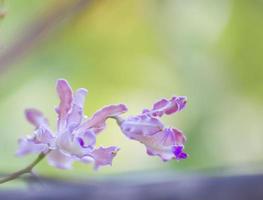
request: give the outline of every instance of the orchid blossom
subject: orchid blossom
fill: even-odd
[[[187,101],[185,97],[176,97],[176,96],[169,100],[163,99],[159,101],[154,104],[152,109],[144,109],[142,113],[136,116],[132,116],[126,119],[122,119],[121,117],[115,117],[123,133],[129,138],[133,140],[137,140],[145,145],[147,150],[147,154],[151,156],[159,156],[163,161],[167,161],[173,159],[179,160],[187,158],[187,154],[183,151],[186,138],[180,129],[165,127],[162,122],[158,119],[165,115],[170,115],[180,111],[184,109]]]
[[[104,165],[111,164],[112,160],[115,156],[119,148],[115,147],[102,148],[96,149],[95,145],[96,143],[96,136],[105,129],[107,118],[117,116],[127,111],[126,105],[120,104],[107,106],[96,112],[91,118],[85,119],[83,110],[86,94],[87,96],[87,90],[82,88],[79,89],[73,94],[71,87],[66,80],[58,80],[56,89],[60,99],[60,103],[56,110],[58,115],[57,128],[56,132],[52,132],[48,125],[48,122],[41,112],[35,109],[27,109],[25,112],[26,117],[30,123],[34,125],[36,129],[31,137],[24,138],[19,140],[19,148],[16,155],[25,155],[29,153],[48,153],[47,156],[49,164],[58,168],[67,169],[71,168],[73,162],[76,161],[86,162],[88,161],[93,162],[96,169]],[[100,162],[100,160],[105,160],[104,162]],[[99,150],[101,153],[97,153]]]

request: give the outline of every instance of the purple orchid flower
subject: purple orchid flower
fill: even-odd
[[[73,95],[72,89],[66,80],[58,80],[57,85],[57,92],[60,99],[60,103],[56,110],[58,115],[57,130],[54,134],[49,127],[47,119],[43,116],[41,112],[35,109],[27,109],[25,113],[27,120],[36,127],[36,129],[31,136],[19,140],[19,148],[16,154],[20,156],[32,153],[47,153],[49,164],[58,168],[67,169],[71,168],[73,162],[78,161],[86,163],[94,163],[94,168],[97,169],[101,166],[107,165],[111,165],[112,161],[116,154],[119,148],[114,146],[104,148],[104,147],[95,148],[96,140],[96,136],[105,129],[106,121],[109,117],[117,117],[128,110],[124,104],[113,105],[107,106],[96,112],[91,118],[85,119],[83,111],[83,107],[86,95],[87,95],[87,90],[82,88],[78,89]]]
[[[159,101],[154,104],[152,109],[144,109],[142,113],[137,116],[133,116],[126,119],[123,119],[119,117],[116,117],[122,131],[125,135],[131,139],[136,140],[142,143],[146,146],[148,155],[155,156],[159,156],[163,161],[167,161],[173,159],[179,160],[186,159],[188,155],[183,151],[186,138],[182,132],[178,129],[172,128],[168,128],[164,127],[163,123],[158,119],[166,114],[166,115],[170,115],[180,111],[184,109],[186,105],[187,101],[186,97],[181,96],[177,97],[176,96],[169,100],[163,99]]]

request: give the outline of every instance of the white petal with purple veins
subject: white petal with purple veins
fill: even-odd
[[[70,169],[72,168],[73,158],[65,154],[59,150],[54,150],[50,152],[47,156],[49,164],[55,167],[62,169]]]
[[[182,132],[176,129],[172,128],[167,128],[151,136],[148,136],[142,137],[138,140],[146,146],[148,154],[151,155],[156,155],[160,157],[165,161],[170,160],[176,158],[173,147],[178,145],[182,146],[186,139]]]
[[[132,117],[131,117],[125,120],[121,123],[121,128],[125,135],[132,139],[135,139],[141,136],[146,135],[152,135],[162,130],[163,129],[163,125],[158,119],[145,115],[138,115],[140,116]]]
[[[64,153],[68,155],[72,155],[80,158],[84,156],[89,154],[94,148],[95,143],[96,139],[95,134],[91,132],[88,132],[77,135],[74,135],[68,132],[66,132],[64,133],[59,135],[57,139],[57,144],[60,150]]]

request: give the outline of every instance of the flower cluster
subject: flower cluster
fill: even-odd
[[[106,106],[95,113],[92,117],[88,118],[84,115],[83,110],[84,103],[87,93],[86,89],[80,88],[73,94],[71,87],[66,80],[61,79],[57,81],[57,87],[56,87],[60,102],[56,110],[58,116],[57,125],[57,130],[53,132],[50,128],[47,120],[40,111],[33,109],[26,109],[25,114],[27,119],[31,124],[35,126],[35,131],[29,136],[19,140],[19,148],[17,152],[18,157],[31,153],[41,153],[47,156],[49,164],[58,168],[65,169],[71,168],[74,161],[86,163],[93,163],[95,169],[105,165],[111,165],[113,159],[116,155],[119,149],[117,146],[103,147],[96,147],[96,136],[106,128],[106,119],[111,118],[116,119],[123,133],[131,139],[136,140],[142,143],[146,146],[148,155],[155,155],[161,157],[163,161],[174,159],[178,160],[187,158],[187,154],[183,150],[186,139],[184,135],[180,130],[173,128],[166,128],[160,120],[163,115],[171,115],[184,109],[186,104],[186,97],[174,97],[169,100],[163,99],[155,103],[152,109],[145,109],[141,114],[125,119],[119,116],[127,111],[127,107],[123,104]]]

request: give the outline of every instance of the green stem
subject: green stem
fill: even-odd
[[[20,176],[24,174],[31,173],[33,168],[42,160],[45,158],[46,154],[43,153],[39,154],[39,155],[36,160],[35,160],[29,165],[23,169],[22,169],[7,176],[2,178],[0,178],[0,184],[13,180],[20,177]]]

